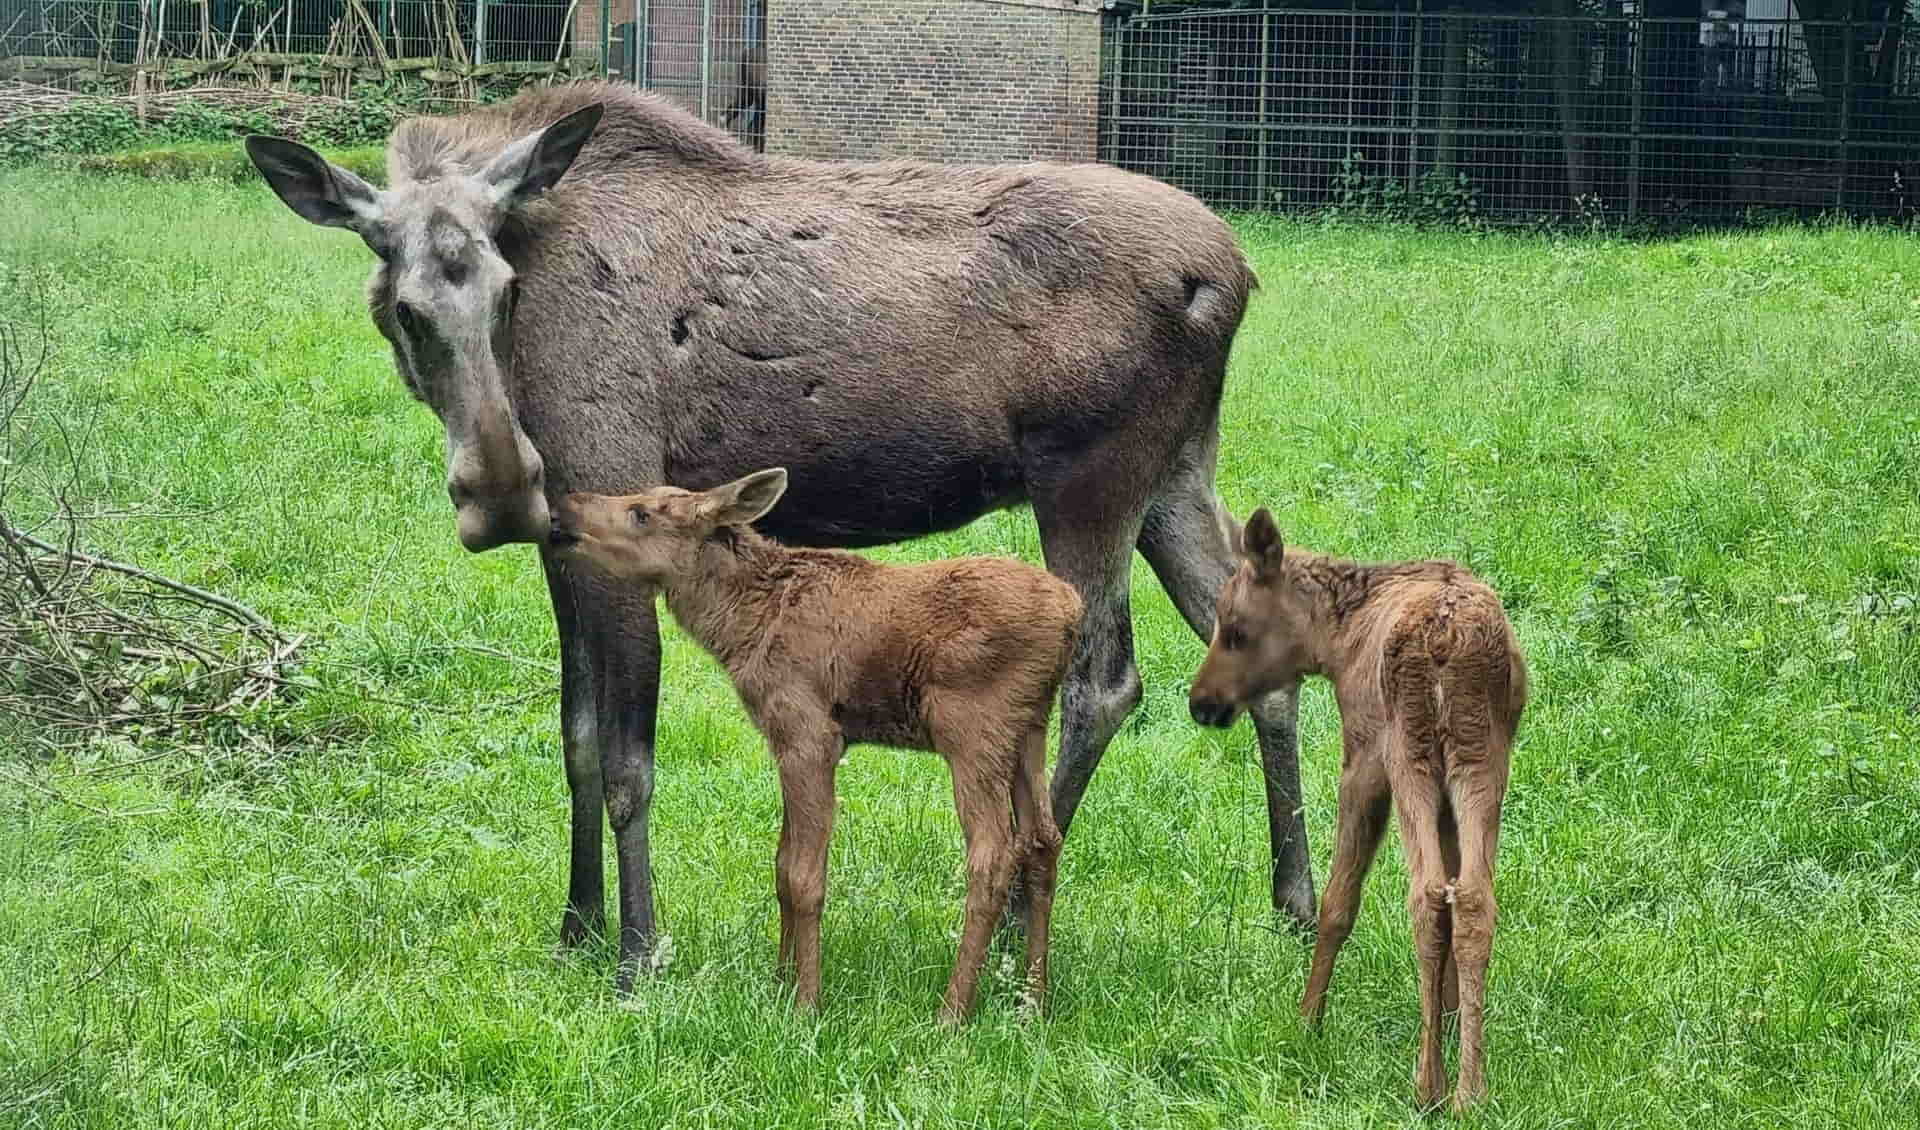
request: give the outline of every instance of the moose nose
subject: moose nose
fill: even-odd
[[[1200,725],[1223,728],[1230,726],[1236,713],[1232,704],[1201,698],[1192,698],[1190,702],[1190,714],[1194,721]]]

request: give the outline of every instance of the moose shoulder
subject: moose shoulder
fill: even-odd
[[[550,501],[576,489],[620,493],[662,483],[705,489],[771,463],[789,467],[794,486],[766,531],[796,545],[879,544],[962,525],[993,507],[1032,503],[1048,567],[1078,590],[1087,610],[1063,692],[1062,742],[1051,802],[1064,831],[1107,743],[1139,698],[1127,599],[1132,552],[1138,547],[1197,633],[1211,634],[1214,596],[1232,569],[1235,527],[1213,492],[1219,404],[1230,345],[1255,282],[1228,228],[1186,193],[1100,165],[953,167],[911,162],[843,163],[760,156],[657,98],[624,87],[590,83],[543,89],[462,116],[404,121],[389,142],[390,188],[380,192],[293,143],[253,138],[249,152],[278,195],[306,219],[356,230],[378,256],[369,305],[410,388],[447,427],[449,490],[469,549],[541,538]],[[651,795],[659,646],[653,603],[545,555],[562,645],[562,710],[573,811],[573,864],[563,937],[574,941],[602,925],[601,806],[615,832],[624,981],[653,936],[647,816]],[[1274,903],[1305,924],[1315,912],[1298,791],[1292,696],[1283,692],[1254,708],[1269,794]]]

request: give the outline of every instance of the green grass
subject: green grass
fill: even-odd
[[[158,145],[76,158],[72,163],[75,168],[88,172],[131,175],[154,180],[189,180],[207,177],[250,185],[259,183],[259,176],[239,141],[203,142]],[[353,171],[379,186],[385,183],[384,149],[378,145],[326,151],[325,155],[336,164]]]
[[[1145,703],[1109,752],[1064,855],[1051,1019],[1021,1023],[1005,973],[989,979],[979,1019],[956,1034],[932,1025],[960,914],[960,847],[937,761],[868,751],[844,766],[825,929],[824,1016],[794,1018],[773,983],[776,777],[716,668],[676,637],[669,646],[653,839],[671,965],[627,1004],[612,997],[609,950],[552,960],[565,868],[565,790],[557,753],[553,638],[531,550],[464,555],[442,495],[438,425],[405,394],[362,308],[360,241],[298,222],[259,185],[138,183],[41,172],[0,173],[0,263],[51,275],[58,353],[46,404],[95,428],[86,489],[107,502],[174,515],[99,526],[103,549],[242,598],[311,641],[320,687],[274,721],[275,757],[223,738],[0,765],[0,1125],[26,1126],[1198,1125],[1407,1126],[1416,1011],[1400,854],[1384,852],[1318,1035],[1294,1018],[1307,954],[1269,928],[1260,887],[1264,823],[1251,732],[1205,733],[1185,720],[1184,686],[1201,653],[1141,565],[1134,580]],[[1640,244],[1341,229],[1249,220],[1241,228],[1263,282],[1239,341],[1226,405],[1222,490],[1239,513],[1265,502],[1299,543],[1369,558],[1453,554],[1506,596],[1535,675],[1505,819],[1489,1029],[1491,1103],[1476,1121],[1503,1126],[1911,1126],[1920,1102],[1920,642],[1920,246],[1892,231],[1788,230]],[[1319,875],[1328,859],[1338,744],[1330,697],[1316,686],[1303,705],[1304,768]],[[1029,517],[1014,513],[885,556],[1038,550]]]

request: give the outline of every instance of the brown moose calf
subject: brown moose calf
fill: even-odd
[[[1044,999],[1050,911],[1061,839],[1048,802],[1044,749],[1049,710],[1075,644],[1083,606],[1073,588],[1042,570],[1014,560],[978,558],[889,567],[840,550],[786,548],[749,529],[786,491],[787,472],[775,467],[701,493],[663,486],[625,497],[572,493],[553,514],[552,544],[614,576],[660,587],[676,621],[722,664],[778,764],[785,811],[775,867],[781,915],[779,970],[795,975],[797,1004],[816,1007],[819,985],[819,922],[824,899],[836,766],[849,742],[872,742],[935,751],[947,759],[966,845],[968,882],[963,933],[940,1017],[956,1022],[969,1012],[987,946],[1018,868],[1027,889],[1027,979],[1034,1001]]]
[[[1438,1105],[1448,1086],[1440,1045],[1442,1007],[1460,1009],[1460,1057],[1455,1109],[1467,1107],[1485,1095],[1482,1034],[1484,991],[1495,918],[1493,874],[1510,749],[1526,699],[1526,669],[1514,635],[1496,594],[1467,571],[1446,560],[1366,565],[1293,550],[1285,552],[1269,511],[1255,512],[1243,531],[1244,561],[1218,598],[1215,634],[1190,693],[1190,712],[1200,724],[1226,726],[1248,702],[1310,674],[1325,674],[1333,683],[1344,734],[1336,854],[1321,908],[1316,946],[1300,1012],[1312,1023],[1321,1019],[1336,954],[1351,932],[1362,886],[1392,807],[1397,809],[1410,883],[1409,903],[1419,967],[1422,1024],[1415,1085],[1422,1106]]]

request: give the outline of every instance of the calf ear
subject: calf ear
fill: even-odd
[[[787,489],[788,475],[784,468],[771,468],[754,473],[709,491],[701,506],[702,513],[719,526],[751,524],[772,509]]]
[[[315,224],[360,230],[380,222],[383,210],[381,194],[354,173],[334,165],[304,145],[279,138],[257,135],[248,137],[245,143],[249,158],[282,201],[297,214]]]
[[[513,207],[549,189],[565,174],[597,127],[603,114],[603,106],[593,103],[564,117],[542,130],[511,143],[479,174],[479,179],[490,187],[501,207]]]
[[[1242,539],[1242,554],[1251,563],[1259,576],[1270,577],[1278,574],[1283,558],[1282,539],[1272,516],[1266,507],[1261,507],[1255,511],[1246,524]]]

